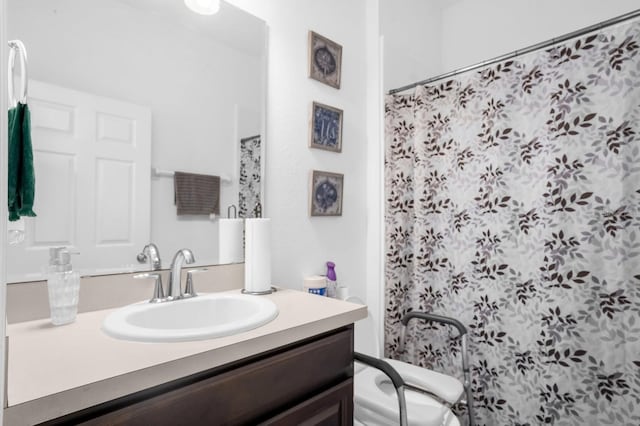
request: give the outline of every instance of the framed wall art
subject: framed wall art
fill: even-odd
[[[337,152],[341,152],[342,148],[342,134],[343,110],[316,102],[312,102],[312,111],[310,137],[310,147]]]
[[[342,174],[313,170],[311,177],[310,202],[310,216],[342,216],[343,191],[344,175]]]
[[[340,90],[341,70],[342,46],[312,31],[309,31],[309,77]]]

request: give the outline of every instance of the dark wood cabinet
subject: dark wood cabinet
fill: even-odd
[[[353,422],[353,380],[351,378],[321,393],[262,423],[261,426],[289,426],[293,425],[310,426],[332,426],[351,425]]]
[[[353,327],[349,326],[338,330],[224,366],[220,367],[134,394],[51,421],[45,424],[126,425],[172,425],[294,425],[324,426],[335,425],[352,425],[353,411]]]

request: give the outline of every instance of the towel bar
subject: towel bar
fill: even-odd
[[[173,177],[175,173],[174,171],[165,170],[157,168],[156,169],[155,167],[151,169],[151,173],[152,177]],[[232,180],[229,176],[225,175],[221,175],[220,178],[221,182],[226,183],[230,183],[233,181]]]

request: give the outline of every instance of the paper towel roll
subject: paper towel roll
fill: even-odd
[[[270,238],[271,230],[270,219],[262,218],[250,218],[245,220],[245,290],[249,292],[259,292],[271,290],[271,255]]]
[[[238,263],[244,261],[243,242],[244,219],[238,219],[233,218],[229,219],[219,219],[219,264]]]

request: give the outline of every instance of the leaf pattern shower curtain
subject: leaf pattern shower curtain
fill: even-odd
[[[445,329],[412,325],[405,353],[398,353],[400,318],[410,310],[422,310],[455,317],[469,327],[474,401],[478,424],[640,425],[640,22],[636,19],[553,47],[415,90],[411,95],[390,95],[386,102],[386,270],[385,355],[460,376],[459,348]]]

